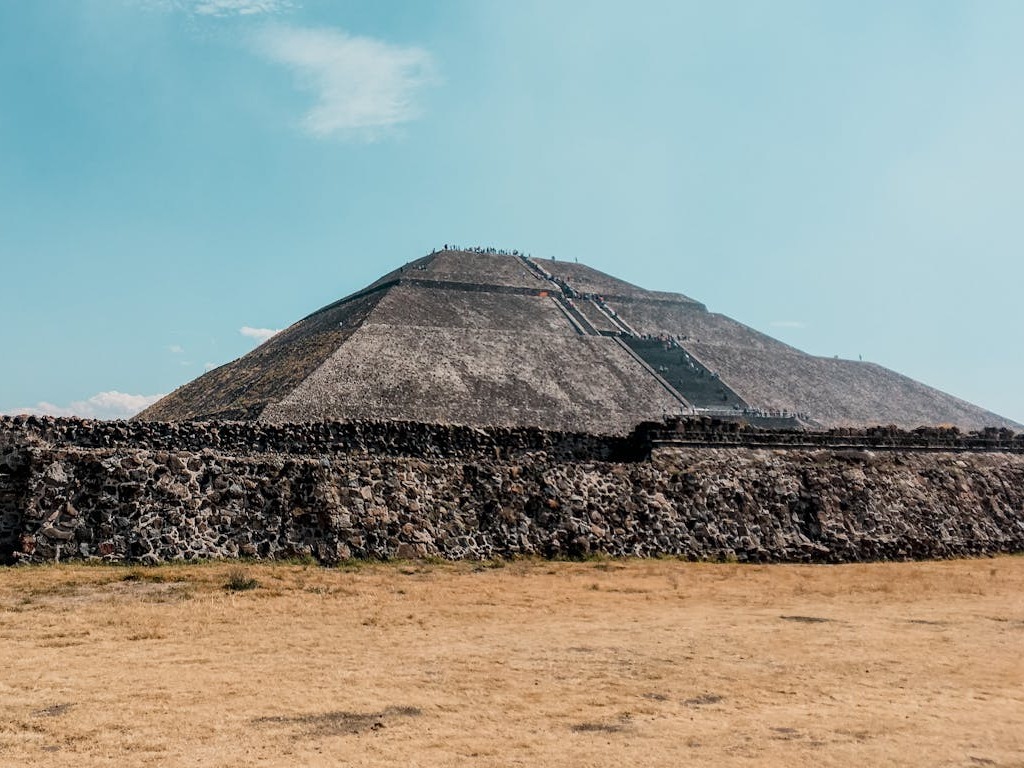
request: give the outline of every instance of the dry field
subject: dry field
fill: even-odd
[[[399,765],[404,766],[907,765],[1024,766],[1024,557],[987,560],[839,566],[759,566],[692,564],[673,561],[517,562],[506,564],[388,564],[332,569],[295,565],[220,564],[139,569],[76,566],[0,569],[0,765],[91,766]]]

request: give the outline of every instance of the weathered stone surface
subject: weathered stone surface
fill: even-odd
[[[959,556],[1024,551],[1024,437],[1005,433],[965,451],[971,437],[938,431],[920,435],[880,429],[874,448],[849,447],[857,434],[831,434],[832,445],[774,445],[728,444],[727,438],[744,435],[735,425],[699,424],[676,432],[689,440],[703,434],[703,444],[656,448],[648,459],[640,448],[622,461],[622,442],[612,439],[574,442],[573,435],[464,431],[391,425],[293,425],[276,431],[253,425],[124,424],[70,420],[6,418],[0,426],[0,556],[19,562],[90,558],[148,563],[222,557],[285,558],[307,555],[327,564],[346,558],[444,557],[472,559],[526,555],[579,557],[596,554],[774,561],[848,561]],[[246,437],[290,446],[293,451],[239,451],[212,446]],[[367,452],[366,445],[390,445],[389,451]]]
[[[808,355],[722,315],[681,294],[645,290],[581,264],[530,260],[514,254],[445,249],[408,263],[364,289],[309,315],[239,359],[207,373],[159,401],[136,418],[159,421],[230,419],[280,423],[322,420],[401,420],[486,427],[525,427],[624,435],[638,422],[681,413],[740,413],[746,418],[775,418],[782,412],[814,428],[892,423],[907,428],[951,423],[965,429],[992,427],[1020,428],[1011,421],[874,364]]]

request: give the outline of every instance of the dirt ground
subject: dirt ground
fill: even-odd
[[[327,569],[305,565],[217,564],[152,568],[59,566],[0,569],[0,765],[87,766],[399,765],[404,766],[916,765],[943,766],[1024,766],[1024,557],[985,560],[838,566],[768,566],[695,564],[672,561],[524,562],[501,564],[379,564]]]

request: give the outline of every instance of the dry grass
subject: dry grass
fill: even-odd
[[[502,567],[432,564],[373,565],[330,570],[309,566],[220,564],[142,569],[66,566],[0,570],[0,765],[48,766],[431,765],[527,766],[776,765],[1023,765],[1024,752],[1024,557],[989,560],[831,567],[707,565],[674,562],[512,563]],[[251,579],[260,586],[240,592],[224,588],[229,582]]]

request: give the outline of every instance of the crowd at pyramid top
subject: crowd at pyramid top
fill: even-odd
[[[450,244],[444,244],[443,249],[435,249],[434,253],[445,251],[454,251],[483,254],[498,255],[520,256],[530,258],[530,254],[524,253],[514,249],[510,250],[491,247],[473,246],[467,247]]]

